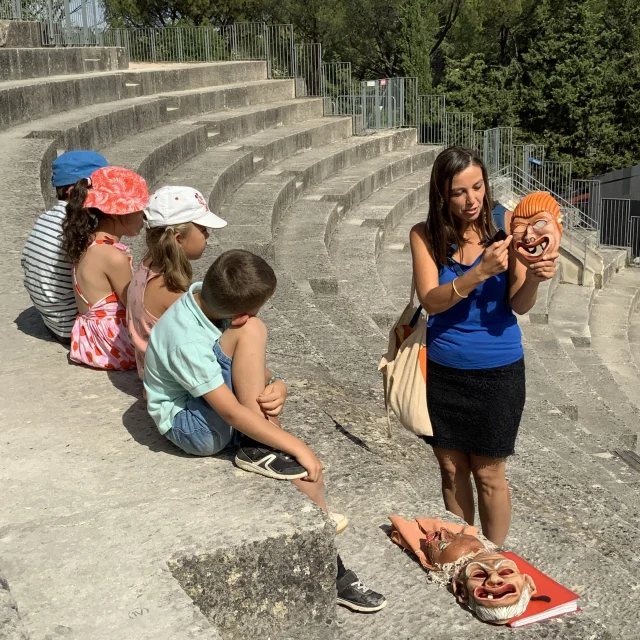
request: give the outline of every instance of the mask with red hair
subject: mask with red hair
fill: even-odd
[[[547,192],[536,192],[528,195],[520,201],[513,211],[510,230],[513,237],[513,245],[520,260],[526,265],[534,264],[557,252],[560,245],[562,234],[562,217],[560,207],[556,200]]]

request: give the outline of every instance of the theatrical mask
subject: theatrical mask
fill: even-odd
[[[536,593],[535,584],[529,575],[521,573],[514,562],[498,553],[483,552],[476,555],[465,564],[453,581],[453,590],[459,602],[466,605],[479,619],[492,624],[506,624],[509,620],[522,614],[526,609],[532,596]]]
[[[547,192],[536,192],[528,195],[520,201],[514,210],[511,222],[511,233],[513,237],[513,246],[520,261],[527,265],[534,264],[557,252],[560,246],[562,234],[561,211],[557,201]]]

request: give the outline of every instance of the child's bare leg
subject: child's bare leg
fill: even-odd
[[[322,474],[316,482],[310,482],[304,479],[291,480],[292,484],[308,497],[324,511],[325,513],[328,512],[325,496],[325,487]]]
[[[240,327],[232,326],[225,330],[220,339],[220,346],[225,354],[232,359],[232,380],[235,394],[240,404],[264,416],[256,398],[264,391],[265,383],[267,329],[263,322],[256,317],[252,317]],[[324,493],[324,482],[321,476],[317,482],[310,482],[303,479],[293,480],[292,484],[326,512],[327,508]],[[275,425],[281,427],[280,421],[276,418],[272,417],[268,419]]]

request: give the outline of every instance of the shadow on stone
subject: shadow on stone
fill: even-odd
[[[49,342],[58,342],[49,331],[35,307],[31,306],[20,313],[14,322],[19,331],[27,335],[33,337]]]
[[[122,417],[122,423],[132,437],[135,442],[146,447],[153,452],[161,452],[181,457],[189,457],[172,444],[167,438],[160,434],[155,424],[147,412],[145,403],[142,399],[138,399],[135,403],[130,406],[125,412]]]

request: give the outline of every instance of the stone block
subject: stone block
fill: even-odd
[[[41,46],[41,23],[33,21],[5,20],[0,20],[0,47],[21,47],[28,48]]]
[[[303,628],[305,638],[329,639],[335,636],[335,561],[326,561],[333,556],[333,542],[329,536],[319,536],[304,530],[292,536],[279,536],[220,550],[214,553],[196,553],[175,558],[168,563],[171,572],[196,605],[210,620],[225,638],[241,640],[250,637],[271,637],[276,638],[297,637]]]

